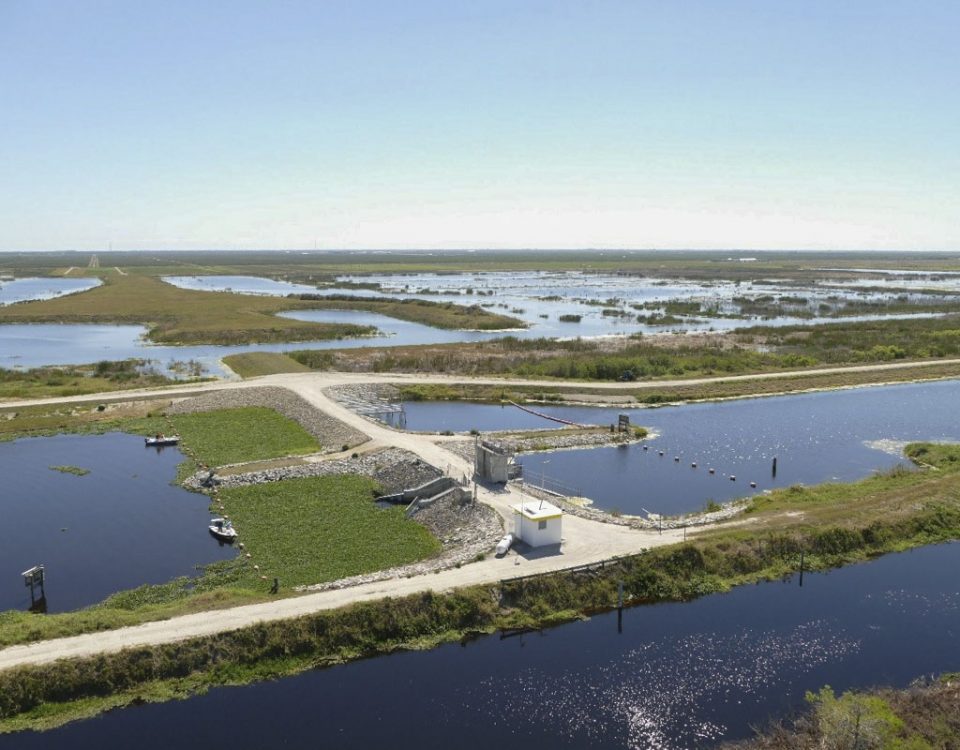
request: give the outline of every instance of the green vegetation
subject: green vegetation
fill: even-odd
[[[572,314],[562,314],[557,317],[560,322],[575,323],[579,323],[582,319],[582,315]]]
[[[77,476],[84,476],[90,473],[91,470],[80,467],[69,465],[54,465],[49,467],[50,470],[56,471],[62,473],[71,474]]]
[[[937,680],[915,684],[904,690],[883,689],[866,692],[845,692],[839,696],[828,686],[806,696],[812,710],[787,725],[779,724],[752,740],[732,746],[744,750],[800,750],[804,748],[835,748],[839,750],[929,750],[960,747],[960,682],[955,675],[946,675]]]
[[[402,507],[379,508],[372,501],[378,487],[371,479],[355,476],[331,476],[288,480],[220,492],[227,513],[240,532],[246,547],[265,574],[279,576],[284,586],[309,585],[380,570],[416,561],[440,553],[440,544],[424,527],[406,517]]]
[[[919,465],[955,470],[960,468],[960,454],[957,450],[955,445],[947,443],[914,443],[907,446],[905,450],[905,455]]]
[[[954,357],[960,355],[960,319],[955,314],[937,318],[886,320],[813,326],[774,327],[745,329],[738,333],[737,339],[745,344],[759,344],[773,348],[783,356],[799,357],[809,360],[809,364],[836,364],[882,362],[891,360]]]
[[[21,437],[36,437],[64,433],[87,434],[100,434],[124,428],[132,420],[144,419],[159,413],[171,403],[167,397],[147,400],[98,404],[66,404],[23,407],[0,407],[0,441],[11,440]]]
[[[683,318],[675,316],[671,314],[655,314],[645,315],[641,314],[636,316],[636,321],[647,325],[656,326],[678,326],[685,322]]]
[[[652,337],[634,336],[619,340],[576,339],[569,340],[501,338],[484,342],[374,348],[358,350],[305,350],[290,352],[292,358],[310,368],[382,372],[428,372],[605,381],[689,378],[791,371],[820,366],[856,365],[960,356],[960,320],[956,315],[930,319],[891,320],[799,327],[753,327],[710,340],[692,340],[685,337]]]
[[[309,371],[306,366],[294,360],[285,354],[269,352],[250,352],[225,357],[223,361],[225,365],[242,378],[248,378],[272,374]]]
[[[76,611],[39,616],[30,612],[14,610],[0,611],[0,647],[36,641],[107,630],[199,612],[226,608],[269,599],[266,585],[253,586],[254,577],[245,560],[236,559],[205,566],[202,575],[193,578],[181,577],[160,585],[147,585],[116,593],[98,604]]]
[[[417,299],[372,299],[365,297],[330,295],[306,295],[299,295],[299,300],[310,300],[312,308],[321,309],[363,310],[443,329],[494,330],[525,328],[526,324],[519,319],[489,312],[478,305],[465,306],[447,302],[439,302]]]
[[[35,368],[22,370],[0,368],[0,399],[21,399],[70,396],[125,389],[163,386],[177,382],[146,367],[146,361],[132,359],[120,361],[102,361],[92,365]]]
[[[182,443],[196,462],[213,467],[286,456],[309,454],[319,450],[321,445],[295,421],[265,407],[242,407],[213,411],[148,418],[140,422],[128,422],[124,429],[146,435],[160,433],[180,435]],[[191,460],[181,466],[180,477],[188,475],[197,468]]]
[[[270,409],[259,407],[245,407],[187,414],[164,415],[171,402],[168,398],[101,404],[74,404],[46,405],[0,410],[0,440],[65,433],[96,434],[119,430],[147,436],[159,433],[180,435],[183,444],[198,462],[211,466],[257,461],[316,452],[322,447],[300,425]]]
[[[523,339],[504,337],[492,341],[463,344],[408,346],[356,351],[340,350],[307,350],[290,352],[291,357],[313,369],[361,369],[369,371],[443,372],[465,374],[485,374],[591,380],[619,380],[625,372],[632,371],[636,379],[740,373],[797,366],[795,359],[745,348],[725,346],[720,343],[710,346],[685,345],[681,343],[669,347],[635,338],[619,342],[579,339],[558,341],[550,339]]]

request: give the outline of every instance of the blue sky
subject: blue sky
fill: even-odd
[[[184,248],[405,248],[509,247],[923,249],[960,250],[960,98],[958,94],[960,2],[870,0],[611,2],[389,2],[0,0],[0,250]]]

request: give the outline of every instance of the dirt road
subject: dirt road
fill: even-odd
[[[392,383],[506,385],[511,386],[575,388],[629,393],[650,389],[747,381],[786,379],[802,376],[816,376],[849,373],[879,372],[960,364],[960,359],[953,358],[811,369],[714,377],[630,382],[631,383],[574,380],[505,378],[427,373],[359,373],[327,372],[275,374],[243,381],[227,380],[150,389],[134,389],[77,396],[18,400],[0,400],[0,409],[11,409],[37,405],[125,401],[147,398],[182,397],[214,390],[272,385],[287,387],[299,380],[308,379],[322,384],[321,389],[336,385]]]

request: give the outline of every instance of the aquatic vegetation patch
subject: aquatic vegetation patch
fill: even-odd
[[[407,518],[402,507],[378,508],[373,501],[378,489],[374,481],[365,477],[337,475],[285,480],[222,491],[219,495],[229,516],[239,530],[246,549],[259,567],[260,574],[279,578],[284,588],[315,584],[395,567],[433,556],[440,552],[440,544],[425,527]]]
[[[48,467],[51,470],[67,474],[71,474],[77,476],[84,476],[90,473],[90,470],[85,468],[69,465],[56,465]]]

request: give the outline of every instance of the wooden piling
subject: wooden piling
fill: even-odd
[[[623,582],[618,580],[618,633],[622,633],[622,623],[623,601]]]

